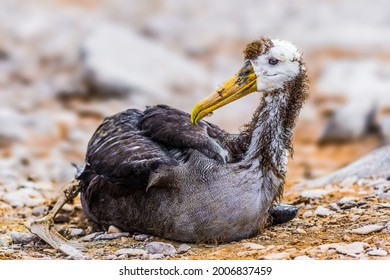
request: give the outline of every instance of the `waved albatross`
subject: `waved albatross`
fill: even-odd
[[[52,228],[53,218],[61,207],[80,192],[83,209],[89,219],[105,227],[112,225],[129,232],[142,232],[165,238],[187,242],[228,242],[254,236],[273,219],[275,223],[285,222],[295,217],[297,209],[291,205],[275,204],[282,195],[288,158],[292,152],[292,132],[300,110],[307,96],[307,76],[301,53],[291,42],[263,37],[248,44],[244,51],[245,58],[242,68],[230,79],[209,96],[195,105],[191,114],[161,104],[144,110],[130,109],[105,119],[93,135],[88,146],[84,167],[64,192],[52,210],[46,217],[30,223],[28,228],[54,247],[65,251],[66,240]],[[254,92],[262,93],[261,101],[251,120],[239,134],[231,134],[202,119],[218,108]]]

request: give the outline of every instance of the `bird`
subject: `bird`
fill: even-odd
[[[303,55],[292,42],[260,36],[245,47],[243,66],[226,82],[215,91],[195,105],[190,114],[167,105],[157,105],[148,107],[143,111],[136,109],[129,109],[104,119],[93,135],[88,144],[84,165],[70,186],[45,220],[31,222],[28,228],[54,247],[64,240],[52,232],[50,221],[62,206],[79,192],[83,210],[89,219],[105,228],[112,225],[129,232],[142,232],[163,238],[185,242],[204,243],[231,242],[255,236],[274,218],[276,222],[290,221],[296,214],[296,206],[277,204],[282,197],[288,160],[293,153],[292,136],[299,112],[308,96],[308,81]],[[242,127],[240,133],[232,134],[205,120],[207,116],[219,108],[252,93],[261,93],[260,102],[250,122]]]

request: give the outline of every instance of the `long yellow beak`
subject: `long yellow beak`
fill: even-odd
[[[210,95],[196,104],[193,109],[191,115],[191,122],[194,124],[217,109],[223,106],[247,95],[253,92],[257,91],[256,75],[250,62],[251,61],[246,61],[243,67],[231,78]]]

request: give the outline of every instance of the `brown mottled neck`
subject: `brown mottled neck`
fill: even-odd
[[[247,134],[248,148],[243,161],[244,164],[249,164],[260,170],[263,175],[270,171],[280,180],[284,183],[285,176],[288,157],[292,154],[293,150],[292,145],[292,131],[294,127],[301,108],[307,96],[307,80],[303,65],[302,64],[300,74],[293,80],[287,82],[283,89],[277,90],[273,92],[265,93],[259,106],[255,112],[252,120],[247,129],[241,133]]]

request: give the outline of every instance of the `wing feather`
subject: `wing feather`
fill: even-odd
[[[98,177],[115,184],[125,185],[129,187],[147,187],[152,173],[157,172],[159,168],[174,166],[186,161],[193,150],[197,150],[217,162],[221,163],[230,162],[238,158],[242,154],[241,150],[236,148],[236,138],[232,135],[214,125],[201,120],[196,126],[190,122],[190,115],[186,113],[166,105],[160,105],[147,108],[144,112],[134,109],[130,109],[107,118],[103,122],[97,129],[89,142],[86,157],[86,165],[84,170],[78,178],[88,185]]]
[[[98,128],[89,142],[86,158],[87,167],[84,173],[91,171],[113,183],[121,183],[135,187],[147,187],[150,172],[155,171],[160,165],[178,165],[177,161],[169,155],[168,150],[158,143],[143,135],[140,131],[138,124],[139,120],[143,115],[142,111],[131,109],[107,118],[103,122]]]
[[[144,134],[152,139],[163,143],[171,147],[178,148],[187,148],[196,149],[208,157],[216,160],[222,163],[229,161],[231,151],[226,143],[227,140],[230,134],[214,125],[204,121],[200,121],[197,125],[193,125],[190,121],[190,115],[186,113],[166,105],[159,105],[150,108],[145,111],[143,116],[140,121],[140,126]]]

